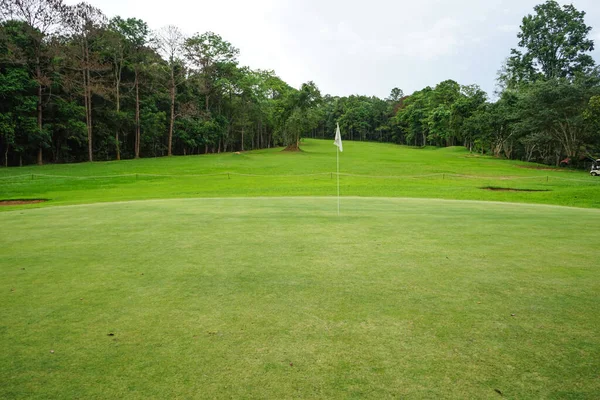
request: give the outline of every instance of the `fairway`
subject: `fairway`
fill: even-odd
[[[33,208],[72,204],[149,199],[215,197],[336,196],[336,165],[335,148],[329,140],[307,140],[302,143],[302,152],[285,152],[278,148],[240,153],[228,153],[194,156],[72,164],[64,164],[0,169],[0,200],[21,199],[48,199],[45,203],[12,207],[0,207],[0,212],[18,208]],[[553,168],[537,164],[506,160],[475,154],[461,147],[418,149],[390,144],[346,142],[340,159],[342,196],[435,198],[535,203],[600,208],[600,178],[591,177],[584,171]],[[510,189],[511,191],[487,190],[488,187]]]
[[[500,398],[500,391],[505,398],[595,398],[600,391],[600,329],[599,210],[527,204],[392,198],[342,198],[342,216],[337,218],[335,198],[304,197],[179,199],[102,203],[0,212],[0,305],[1,309],[0,398]]]

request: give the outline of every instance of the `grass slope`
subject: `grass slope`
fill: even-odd
[[[34,166],[19,168],[0,169],[0,199],[47,198],[51,202],[17,208],[45,207],[55,205],[143,199],[211,197],[266,196],[332,196],[336,194],[335,177],[335,148],[330,141],[306,140],[302,147],[304,152],[289,153],[276,149],[255,151],[238,154],[225,154],[58,165]],[[345,142],[345,151],[341,156],[341,173],[366,176],[341,176],[341,193],[346,196],[408,197],[486,200],[552,204],[584,207],[600,207],[598,192],[600,181],[581,171],[558,170],[516,161],[508,161],[474,155],[459,147],[440,149],[436,148],[416,149],[388,144]],[[540,192],[506,192],[481,190],[488,186],[523,189],[548,190]],[[0,207],[0,211],[5,211],[14,207]]]
[[[599,181],[581,172],[535,168],[539,166],[472,155],[460,148],[418,150],[393,145],[347,142],[341,159],[343,195],[342,204],[343,218],[336,218],[335,150],[330,141],[307,140],[302,153],[285,153],[275,149],[243,153],[0,169],[0,199],[49,198],[49,203],[0,207],[0,344],[0,398],[497,398],[499,390],[506,398],[595,398],[599,390],[600,271],[597,267],[600,214]],[[540,192],[502,192],[482,190],[486,186],[547,191]],[[507,202],[542,203],[593,208],[572,208]],[[490,202],[440,200],[433,198],[500,201]]]
[[[258,198],[254,199],[182,199],[56,207],[0,213],[0,316],[0,366],[0,398],[457,398],[499,398],[498,389],[507,398],[597,398],[599,391],[600,270],[598,265],[600,210],[544,206],[415,199],[342,199],[343,218],[336,218],[334,198]],[[83,166],[91,172],[101,166]]]

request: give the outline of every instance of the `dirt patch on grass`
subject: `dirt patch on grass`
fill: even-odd
[[[521,189],[513,188],[495,187],[489,186],[487,187],[482,187],[481,189],[485,190],[494,191],[499,191],[518,192],[548,192],[551,190],[543,189]]]
[[[526,169],[542,170],[545,171],[553,171],[568,172],[569,170],[567,169],[554,167],[534,166],[519,165],[516,167]]]
[[[13,199],[9,200],[0,200],[0,207],[5,206],[22,205],[29,204],[33,204],[40,203],[48,201],[48,199]]]
[[[300,152],[302,151],[299,146],[295,144],[291,144],[284,148],[282,151],[287,152]]]

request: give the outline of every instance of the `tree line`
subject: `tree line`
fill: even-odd
[[[534,14],[524,17],[518,43],[499,73],[498,100],[492,102],[478,85],[462,85],[450,79],[407,96],[397,87],[385,99],[357,95],[344,97],[322,95],[313,81],[294,89],[270,70],[254,70],[238,63],[239,49],[216,33],[208,32],[185,36],[175,25],[153,31],[142,19],[116,17],[109,19],[98,9],[84,2],[69,7],[60,0],[0,0],[0,152],[5,166],[52,162],[70,162],[240,151],[278,146],[297,151],[302,137],[332,138],[338,122],[345,140],[381,141],[416,146],[465,146],[472,151],[508,158],[556,164],[566,157],[574,164],[600,150],[600,73],[589,54],[594,48],[582,11],[550,1],[535,7]]]
[[[491,102],[487,94],[477,85],[462,85],[452,80],[446,80],[433,87],[427,87],[406,96],[396,87],[385,101],[374,97],[354,96],[339,98],[324,97],[325,119],[323,123],[325,132],[333,132],[335,121],[339,121],[345,139],[385,141],[414,146],[445,146],[462,145],[472,151],[495,156],[558,165],[563,162],[573,166],[584,166],[588,160],[600,158],[600,71],[590,54],[595,44],[589,37],[592,28],[584,23],[585,12],[577,10],[573,5],[560,6],[556,1],[548,1],[534,8],[534,13],[524,17],[518,35],[518,47],[512,50],[498,74],[497,100]]]
[[[115,17],[108,20],[100,10],[84,2],[69,7],[60,0],[0,0],[2,22],[0,29],[0,145],[5,166],[31,163],[106,160],[253,149],[282,144],[297,147],[300,135],[314,125],[312,110],[322,96],[315,84],[309,81],[296,90],[277,77],[273,71],[255,70],[238,65],[239,50],[216,33],[207,32],[185,37],[177,27],[168,26],[153,32],[141,19]]]

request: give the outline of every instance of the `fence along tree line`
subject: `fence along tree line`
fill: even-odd
[[[48,162],[71,162],[243,150],[283,145],[297,150],[301,137],[332,138],[338,121],[345,140],[367,140],[421,146],[463,145],[473,151],[502,157],[555,164],[566,156],[576,162],[584,155],[597,153],[600,147],[600,74],[589,54],[595,44],[588,38],[591,28],[584,23],[585,12],[550,1],[535,7],[534,14],[524,17],[518,44],[500,71],[498,101],[490,102],[486,93],[476,85],[461,85],[451,79],[406,96],[396,87],[386,99],[363,96],[322,96],[316,85],[309,81],[296,90],[270,71],[256,70],[238,64],[239,50],[216,33],[208,32],[185,37],[177,27],[167,26],[153,33],[144,21],[134,18],[107,18],[97,9],[85,3],[67,7],[61,0],[0,0],[0,147],[4,166]]]

